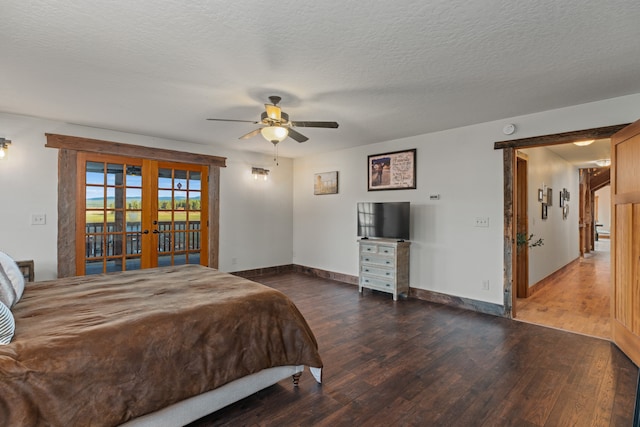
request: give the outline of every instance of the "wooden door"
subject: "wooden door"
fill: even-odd
[[[640,365],[640,167],[640,119],[612,136],[612,157],[611,182],[612,204],[611,232],[612,280],[612,340],[636,365]]]
[[[79,174],[77,191],[76,224],[76,274],[81,275],[140,269],[166,265],[195,264],[207,265],[208,257],[208,209],[207,166],[165,162],[112,155],[79,153],[77,167]]]
[[[522,235],[526,241],[528,234],[528,202],[527,204],[528,191],[527,169],[528,163],[527,158],[521,154],[517,154],[516,165],[516,185],[517,189],[516,196],[516,242],[516,263],[515,268],[516,294],[517,298],[527,298],[529,294],[528,284],[529,264],[528,244],[520,244]]]

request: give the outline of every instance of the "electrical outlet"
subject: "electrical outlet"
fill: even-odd
[[[490,284],[489,280],[483,280],[482,283],[482,289],[485,290],[489,290],[490,288]]]
[[[489,227],[489,218],[487,217],[476,217],[475,220],[475,227]]]
[[[46,223],[46,214],[32,214],[31,217],[31,225],[45,225]]]

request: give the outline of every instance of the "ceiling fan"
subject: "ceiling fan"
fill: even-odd
[[[260,121],[210,118],[206,120],[217,121],[244,122],[262,125],[261,127],[239,137],[239,139],[248,139],[260,133],[266,140],[271,142],[275,145],[282,141],[288,136],[300,143],[307,141],[309,138],[293,129],[293,127],[339,128],[338,122],[318,121],[290,121],[288,114],[282,111],[278,104],[282,98],[278,96],[269,96],[270,104],[265,104],[265,111],[261,113]]]

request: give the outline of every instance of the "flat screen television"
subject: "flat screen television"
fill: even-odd
[[[402,240],[409,240],[410,232],[410,202],[357,202],[357,232],[359,237],[376,238],[384,238]]]

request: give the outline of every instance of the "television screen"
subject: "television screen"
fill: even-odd
[[[385,238],[403,240],[409,240],[410,232],[410,202],[357,202],[357,225],[359,237],[366,237]]]

